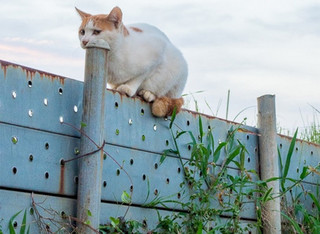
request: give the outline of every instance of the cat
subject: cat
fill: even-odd
[[[79,38],[81,47],[86,48],[87,43],[92,40],[101,39],[107,41],[111,49],[108,54],[108,84],[114,89],[131,97],[137,94],[143,98],[146,102],[153,102],[152,107],[152,114],[158,117],[166,117],[172,115],[174,108],[178,114],[184,102],[181,96],[183,90],[185,86],[188,74],[188,66],[181,52],[173,45],[165,34],[156,27],[146,24],[134,24],[125,26],[122,21],[122,10],[118,7],[114,7],[109,14],[92,15],[84,12],[76,8],[82,20],[79,30]]]

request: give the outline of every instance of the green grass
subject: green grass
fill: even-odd
[[[314,118],[314,120],[309,126],[304,128],[300,135],[300,137],[301,139],[306,141],[311,142],[318,144],[320,144],[320,123],[317,118]]]
[[[320,144],[320,124],[319,117],[320,111],[314,107],[312,105],[312,107],[314,111],[313,115],[313,119],[311,122],[305,123],[305,121],[302,116],[303,124],[305,126],[298,128],[302,130],[300,130],[299,136],[298,138],[305,141],[310,142],[317,144]],[[278,126],[277,131],[279,134],[288,135],[288,136],[292,135],[292,132],[290,130],[283,128],[280,126]]]

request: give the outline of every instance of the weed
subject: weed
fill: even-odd
[[[280,195],[275,195],[282,197],[281,201],[281,215],[285,218],[282,224],[282,230],[287,231],[301,233],[319,233],[320,229],[320,222],[319,220],[320,216],[319,191],[314,194],[310,191],[305,191],[303,183],[308,176],[313,173],[320,174],[319,169],[319,164],[316,168],[309,166],[304,166],[302,171],[300,174],[298,179],[289,178],[288,174],[295,145],[298,130],[296,130],[290,144],[284,166],[281,158],[281,154],[279,149],[278,151],[280,162],[280,166],[282,174],[280,178]],[[315,211],[306,209],[304,205],[299,201],[303,197],[310,200],[317,209]],[[316,185],[317,187],[320,185]]]
[[[235,135],[241,125],[230,129],[226,141],[220,142],[215,148],[215,142],[211,129],[204,133],[201,115],[199,116],[198,123],[199,131],[197,139],[191,131],[183,131],[176,133],[173,129],[175,117],[175,113],[173,113],[169,127],[173,139],[175,148],[166,150],[162,156],[160,162],[163,162],[168,154],[174,154],[178,157],[183,169],[184,175],[184,181],[181,185],[187,192],[188,198],[188,202],[180,204],[185,212],[176,213],[171,216],[167,216],[163,218],[159,218],[159,224],[153,232],[168,232],[181,233],[181,231],[188,233],[192,233],[213,232],[217,231],[225,233],[234,232],[239,233],[247,231],[250,227],[241,225],[240,214],[246,203],[252,203],[248,197],[252,197],[254,193],[258,191],[255,187],[252,178],[252,174],[256,175],[255,170],[247,171],[244,164],[247,151],[244,145],[238,140],[236,140]],[[183,134],[188,134],[190,138],[192,147],[190,160],[183,161],[178,144],[179,139]],[[229,172],[231,164],[235,165],[239,173],[233,176]],[[227,155],[221,165],[217,165],[221,154]],[[225,215],[231,216],[228,221],[221,221],[220,216]]]
[[[312,107],[314,111],[313,116],[313,120],[310,122],[306,124],[301,113],[301,117],[304,125],[301,129],[303,130],[301,132],[300,130],[299,138],[308,142],[312,142],[318,144],[320,144],[320,124],[318,116],[319,113],[320,115],[320,111],[316,108],[312,106],[310,107]],[[277,132],[280,134],[289,135],[287,136],[292,135],[292,132],[289,130],[281,127],[277,127]]]
[[[140,230],[143,229],[143,224],[137,221],[133,220],[125,221],[123,217],[116,218],[112,217],[110,217],[110,221],[108,224],[104,225],[100,225],[99,229],[100,233],[106,234],[107,233],[140,233]]]
[[[16,230],[15,230],[18,225],[18,224],[15,220],[15,219],[22,211],[22,210],[13,215],[9,221],[9,223],[8,227],[10,234],[16,234]],[[19,234],[29,234],[30,232],[30,226],[28,226],[28,229],[26,229],[27,225],[27,210],[25,210],[24,213],[23,218],[20,229]],[[2,232],[1,230],[0,234]]]
[[[312,143],[320,144],[320,123],[316,117],[314,117],[314,119],[309,126],[304,128],[303,132],[301,132],[300,137],[300,138],[309,142],[314,142]]]
[[[0,221],[0,234],[4,234],[3,233],[1,222],[4,220],[2,218]]]

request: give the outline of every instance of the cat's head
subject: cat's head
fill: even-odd
[[[76,9],[80,16],[82,20],[79,30],[79,38],[81,47],[84,48],[89,41],[98,39],[102,39],[107,41],[111,45],[120,36],[125,34],[124,29],[122,22],[122,10],[118,7],[114,7],[109,14],[105,14],[93,15],[86,13],[76,8]]]

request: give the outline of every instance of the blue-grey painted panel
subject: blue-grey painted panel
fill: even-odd
[[[30,129],[0,123],[0,186],[4,187],[35,191],[40,191],[44,193],[50,193],[70,195],[75,196],[76,190],[74,179],[77,174],[77,164],[75,160],[61,167],[61,159],[67,160],[74,157],[75,153],[79,147],[79,139]]]
[[[65,122],[67,122],[79,127],[81,119],[82,105],[82,95],[83,83],[78,81],[73,80],[27,68],[0,61],[1,66],[0,75],[0,122],[4,122],[39,129],[71,135],[75,135],[79,136],[80,134],[71,128],[68,128],[60,123],[61,116]]]
[[[107,127],[105,131],[107,142],[132,148],[141,149],[152,152],[156,152],[160,153],[169,148],[176,149],[169,129],[170,119],[154,118],[151,114],[149,106],[138,98],[127,98],[117,93],[107,95],[107,102],[106,107],[107,113],[105,126]],[[173,134],[183,131],[189,131],[193,133],[194,137],[198,140],[200,135],[199,126],[199,115],[188,111],[183,111],[177,115],[176,119],[173,126]],[[231,127],[236,128],[235,124],[215,118],[203,116],[201,116],[204,133],[207,133],[210,127],[215,140],[216,147],[219,142],[225,141],[227,137],[228,131]],[[256,154],[257,130],[247,126],[242,126],[237,134],[237,138],[246,141],[246,145],[253,144],[248,149],[252,166],[250,168],[255,167],[256,161]],[[187,133],[179,137],[178,142],[179,149],[183,158],[190,158],[191,151],[190,144],[192,140],[189,134]],[[221,160],[217,163],[222,163],[223,159],[223,154]]]
[[[61,124],[61,120],[78,128],[80,127],[82,108],[82,101],[83,83],[32,69],[0,61],[1,65],[0,78],[0,89],[4,91],[0,93],[0,122],[2,122],[63,134],[75,136],[80,136],[79,132],[70,127],[65,124]],[[106,111],[107,113],[105,123],[106,134],[105,138],[108,143],[155,152],[162,153],[165,149],[174,147],[171,134],[168,128],[170,121],[162,118],[154,118],[151,114],[149,104],[144,102],[139,98],[129,98],[111,91],[107,91],[106,100]],[[193,132],[196,139],[199,135],[199,115],[185,111],[177,115],[173,130],[174,134],[178,131],[184,130]],[[227,136],[227,132],[234,124],[211,117],[202,116],[203,126],[205,133],[209,126],[213,130],[216,146],[219,141],[224,141]],[[191,140],[187,133],[179,140],[179,148],[183,157],[188,158],[190,154],[188,144]],[[256,135],[256,129],[246,126],[242,126],[249,131],[239,133],[244,138],[248,135]],[[251,161],[256,159],[252,155]]]
[[[0,169],[1,173],[0,182],[0,187],[45,193],[56,194],[61,194],[75,197],[77,189],[76,179],[78,174],[76,160],[65,163],[62,167],[61,160],[76,159],[79,146],[79,139],[74,137],[65,136],[4,124],[0,124]],[[161,155],[148,152],[109,145],[105,145],[105,151],[109,154],[104,162],[102,180],[102,200],[117,202],[121,202],[121,196],[124,190],[129,193],[133,189],[133,195],[132,200],[134,204],[141,205],[148,203],[157,197],[166,198],[170,198],[170,200],[185,201],[186,193],[180,189],[180,185],[183,181],[182,167],[178,159],[174,157],[167,157],[163,164],[159,163]],[[255,219],[254,204],[252,203],[247,205],[241,215],[246,218]],[[165,204],[170,208],[182,208],[174,203]],[[236,176],[239,171],[233,169],[229,169],[229,174]],[[12,141],[13,136],[17,141]],[[217,203],[212,204],[217,207]]]
[[[303,167],[310,166],[314,168],[319,165],[320,161],[320,146],[315,144],[310,143],[298,140],[297,140],[295,144],[294,150],[290,162],[290,169],[288,173],[288,177],[295,179],[300,179],[300,176],[303,170]],[[277,143],[278,141],[278,147],[281,157],[283,165],[285,164],[290,145],[292,139],[284,136],[278,136]],[[303,180],[307,182],[315,184],[320,184],[320,176],[314,173],[313,173]]]

